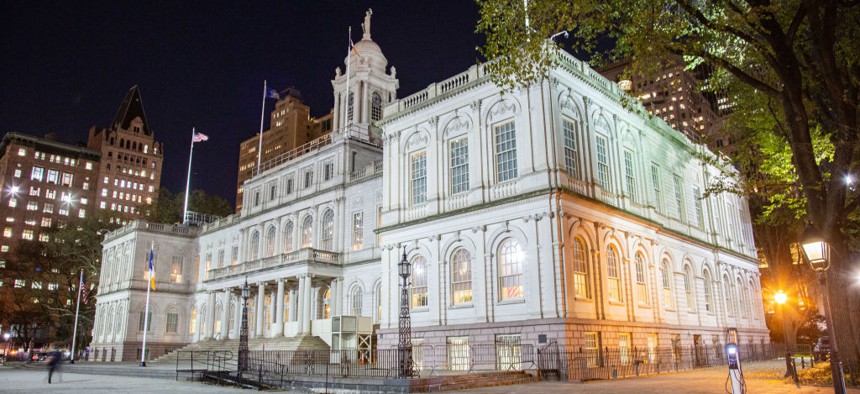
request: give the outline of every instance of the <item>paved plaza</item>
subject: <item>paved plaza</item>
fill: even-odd
[[[249,393],[249,390],[205,384],[197,382],[177,381],[166,379],[82,374],[65,372],[60,376],[55,375],[56,383],[47,384],[47,370],[31,368],[0,368],[0,393],[28,393],[49,391],[68,393],[230,393]],[[691,371],[631,379],[582,383],[565,383],[549,382],[458,391],[456,393],[522,394],[557,393],[631,393],[642,394],[676,392],[681,393],[705,393],[722,394],[726,393],[724,386],[727,372],[725,368],[708,368]],[[804,387],[798,389],[777,379],[781,362],[754,363],[746,368],[747,392],[751,394],[772,394],[789,393],[793,394],[832,393],[832,387]],[[860,394],[860,389],[848,389],[850,394]]]

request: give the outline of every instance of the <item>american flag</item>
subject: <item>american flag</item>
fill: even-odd
[[[209,137],[206,135],[202,133],[196,132],[194,132],[192,139],[192,143],[195,143],[207,141]]]

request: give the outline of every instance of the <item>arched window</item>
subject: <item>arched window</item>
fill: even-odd
[[[713,312],[712,291],[711,275],[707,269],[703,270],[704,292],[703,290],[705,304],[704,305],[706,312]]]
[[[313,228],[313,219],[311,215],[307,215],[303,220],[301,228],[301,248],[308,248],[312,246]]]
[[[471,263],[471,257],[468,251],[460,247],[452,256],[451,261],[451,278],[452,300],[453,304],[472,303],[472,286]]]
[[[516,239],[511,238],[502,242],[499,247],[498,260],[499,284],[499,299],[503,300],[523,298],[523,255],[521,247]]]
[[[362,316],[362,296],[363,296],[361,288],[359,286],[355,286],[352,290],[350,295],[351,309],[351,316]]]
[[[191,319],[188,323],[188,333],[192,335],[193,335],[198,332],[197,331],[197,308],[196,306],[193,308],[191,308]]]
[[[741,317],[748,318],[748,309],[747,290],[743,284],[743,283],[739,277],[737,280],[737,290],[739,294],[739,304]]]
[[[266,236],[266,252],[265,257],[269,257],[274,256],[275,249],[276,235],[276,230],[274,226],[268,228]]]
[[[321,237],[319,245],[320,249],[327,250],[333,250],[334,217],[334,213],[332,209],[327,209],[324,213],[322,217],[321,226]]]
[[[373,92],[371,100],[371,121],[379,121],[382,117],[382,98],[378,92]]]
[[[726,314],[728,316],[734,316],[734,309],[732,293],[731,283],[727,275],[723,275],[723,283],[725,304]]]
[[[664,308],[674,308],[674,301],[671,284],[672,273],[670,268],[670,264],[668,260],[664,259],[662,263],[661,268]]]
[[[751,313],[753,319],[759,320],[760,313],[756,313],[762,309],[759,305],[761,301],[761,297],[755,285],[751,279],[748,284],[748,288],[751,296],[750,299],[749,307],[752,308]]]
[[[581,178],[579,166],[579,161],[577,145],[577,122],[564,117],[563,122],[564,157],[565,169],[570,177],[577,179]]]
[[[574,239],[573,248],[573,262],[572,266],[574,287],[574,292],[577,297],[589,298],[590,297],[588,283],[588,274],[587,253],[582,239],[578,237]]]
[[[376,285],[374,292],[375,293],[376,307],[376,312],[374,322],[380,322],[383,309],[382,308],[382,288],[381,283]]]
[[[622,294],[621,277],[617,251],[611,244],[607,249],[607,273],[608,283],[609,299],[610,301],[621,302],[623,301]]]
[[[236,309],[238,306],[236,300],[231,300],[227,302],[229,302],[228,317],[228,321],[227,332],[229,337],[231,331],[235,326],[236,313]]]
[[[293,251],[293,223],[290,219],[285,225],[283,231],[283,253],[288,253]]]
[[[255,230],[252,234],[249,247],[249,260],[255,260],[259,258],[260,246],[260,232]]]
[[[322,301],[320,304],[322,308],[319,318],[323,319],[327,319],[331,317],[330,312],[331,314],[331,289],[326,286],[325,291],[322,295]]]
[[[696,309],[694,293],[694,280],[693,276],[692,271],[689,265],[686,265],[684,269],[684,288],[686,296],[688,311],[695,311]]]
[[[640,303],[646,305],[650,305],[650,298],[648,295],[646,277],[647,279],[645,257],[641,252],[637,252],[634,258],[634,263],[635,267],[637,294]]]
[[[426,260],[423,256],[418,256],[413,259],[412,266],[412,282],[410,288],[411,307],[415,308],[428,307],[428,284]]]

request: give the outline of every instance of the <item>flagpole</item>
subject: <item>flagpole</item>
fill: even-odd
[[[183,212],[182,223],[184,224],[188,222],[187,215],[188,206],[190,187],[190,176],[192,167],[192,163],[194,140],[194,136],[196,131],[194,125],[192,128],[192,134],[190,151],[189,156],[188,170],[186,183],[186,187],[184,199]]]
[[[350,100],[350,88],[349,84],[350,78],[350,68],[352,47],[351,32],[351,25],[348,28],[348,46],[346,66],[346,95],[345,100],[347,109],[346,112],[346,120],[344,123],[344,131],[348,127],[351,121],[349,114],[352,105],[349,100]]]
[[[139,365],[141,367],[146,367],[146,344],[147,334],[149,326],[149,310],[151,286],[153,271],[154,270],[149,269],[149,260],[147,262],[147,268],[149,272],[149,279],[146,284],[147,289],[145,309],[144,319],[142,351],[141,356],[141,361]],[[152,259],[153,257],[154,241],[151,241],[151,245],[150,254],[148,259]]]
[[[257,163],[257,175],[261,172],[260,168],[261,164],[262,149],[263,137],[263,129],[265,113],[265,103],[267,91],[267,82],[268,81],[264,80],[264,86],[262,98],[261,114],[261,118],[259,134],[258,154]]]
[[[71,355],[70,364],[74,364],[75,360],[76,340],[79,316],[79,312],[81,296],[81,293],[83,285],[83,280],[84,270],[82,267],[80,274],[79,286],[78,287],[77,302],[75,314],[75,319],[73,333],[73,340],[71,350]]]

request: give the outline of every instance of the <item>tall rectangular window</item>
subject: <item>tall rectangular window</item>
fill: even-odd
[[[419,204],[426,202],[426,190],[427,184],[426,173],[427,169],[426,164],[426,152],[419,152],[421,153],[414,154],[411,159],[411,201],[412,205]]]
[[[55,170],[49,170],[48,169],[47,174],[46,182],[56,184],[60,183],[59,182],[59,175],[60,175],[59,171]]]
[[[182,257],[177,256],[173,256],[171,261],[170,282],[173,283],[182,283]]]
[[[652,164],[651,168],[652,194],[653,202],[654,206],[658,212],[662,211],[661,179],[659,167],[655,164]]]
[[[334,174],[334,164],[330,162],[323,165],[324,181],[327,181],[333,178]]]
[[[470,349],[467,336],[461,337],[446,337],[446,349],[449,369],[455,371],[468,371],[470,367]]]
[[[675,211],[675,216],[680,220],[683,216],[683,186],[681,178],[676,175],[673,178],[674,193]]]
[[[618,347],[619,353],[619,360],[621,365],[626,365],[630,364],[631,333],[619,333]]]
[[[693,191],[693,195],[696,213],[695,218],[696,221],[695,226],[701,228],[702,228],[704,222],[701,191],[699,186],[695,186]]]
[[[578,155],[576,137],[576,127],[574,122],[566,119],[563,120],[564,148],[564,158],[565,168],[569,176],[576,179],[580,179],[580,173],[578,163]]]
[[[609,190],[609,180],[610,176],[609,171],[608,160],[607,143],[606,138],[600,136],[596,136],[597,163],[598,183],[603,190]]]
[[[636,201],[635,190],[635,182],[634,167],[633,154],[630,150],[625,150],[624,153],[625,177],[625,192],[626,196],[632,200]]]
[[[598,360],[600,346],[599,341],[599,336],[597,332],[584,332],[584,347],[586,363],[587,367],[597,367],[599,364],[599,358]]]
[[[466,137],[450,141],[450,159],[451,195],[467,191],[469,187],[468,149],[468,141]]]
[[[313,171],[311,170],[306,170],[304,173],[304,188],[309,188],[311,185],[313,181]]]
[[[363,227],[363,212],[357,212],[353,214],[353,250],[358,250],[362,249],[363,245],[363,238],[364,234]]]
[[[288,177],[286,181],[286,193],[287,195],[292,194],[293,190],[293,185],[294,181],[292,177]]]
[[[238,261],[239,250],[237,245],[234,245],[231,250],[231,265],[235,265],[239,262]]]
[[[503,125],[495,127],[495,143],[496,173],[498,182],[503,182],[511,180],[517,177],[516,140],[514,123],[510,122]]]
[[[61,182],[63,186],[72,186],[73,182],[73,174],[64,172],[62,175],[62,182]]]

